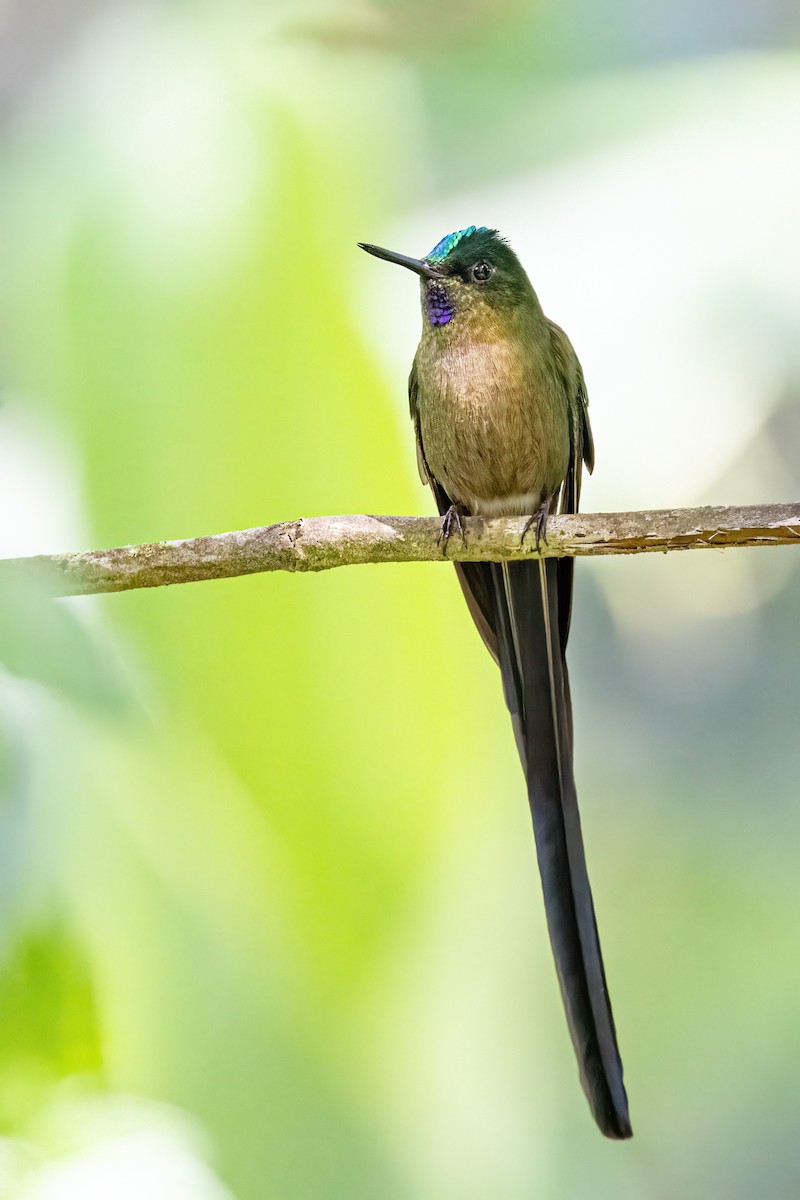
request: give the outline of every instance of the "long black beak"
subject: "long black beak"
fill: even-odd
[[[416,259],[370,244],[358,243],[359,247],[375,257],[403,266],[426,278],[436,278],[441,276],[442,272],[438,269],[424,260]]]

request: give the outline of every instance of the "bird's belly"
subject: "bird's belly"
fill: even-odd
[[[568,406],[560,379],[494,347],[470,358],[461,353],[454,365],[441,358],[420,389],[419,402],[420,431],[427,464],[452,500],[463,504],[472,512],[489,516],[531,514],[558,489],[566,474],[569,458]]]
[[[473,514],[489,517],[531,515],[538,511],[543,498],[541,492],[532,491],[523,493],[510,493],[494,497],[487,497],[473,496],[467,506]]]

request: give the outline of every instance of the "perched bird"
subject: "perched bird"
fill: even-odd
[[[420,276],[423,328],[408,384],[421,478],[431,487],[442,518],[444,544],[466,515],[528,515],[539,546],[550,512],[577,512],[583,463],[593,468],[593,446],[583,373],[565,331],[548,319],[517,256],[496,230],[472,226],[445,236],[424,259],[415,259],[361,242],[360,247],[376,257],[404,266]],[[628,1106],[587,871],[573,775],[573,728],[565,651],[570,622],[574,560],[570,557],[499,563],[456,563],[456,569],[473,619],[500,672],[528,790],[549,933],[565,1010],[583,1085],[593,1115],[604,1135],[620,1139],[631,1136]]]

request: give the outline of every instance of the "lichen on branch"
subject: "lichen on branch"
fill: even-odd
[[[228,533],[94,551],[45,555],[0,561],[0,579],[28,579],[57,596],[115,592],[226,578],[273,571],[319,571],[346,565],[454,560],[467,562],[515,560],[545,556],[584,556],[800,544],[800,507],[799,503],[726,508],[722,507],[554,516],[548,520],[546,539],[537,553],[532,535],[523,540],[525,518],[464,518],[464,538],[455,533],[443,547],[439,518],[395,516],[353,515],[308,518]]]

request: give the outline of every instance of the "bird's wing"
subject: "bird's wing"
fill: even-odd
[[[496,622],[494,592],[490,564],[476,563],[454,563],[455,569],[471,615],[486,646],[495,661],[499,663],[497,640],[495,630]],[[444,488],[431,471],[426,459],[421,432],[418,402],[418,383],[415,357],[408,383],[410,412],[415,431],[418,468],[422,481],[431,487],[440,515],[444,515],[453,503]]]
[[[552,321],[548,321],[554,358],[561,376],[569,407],[570,421],[570,451],[569,464],[559,497],[558,511],[562,513],[577,513],[579,509],[583,464],[591,474],[594,466],[594,446],[588,412],[588,398],[582,369],[570,340],[565,332]],[[574,571],[574,558],[567,556],[558,561],[559,622],[562,651],[566,650],[571,618]]]
[[[418,469],[422,483],[433,485],[433,477],[426,461],[422,442],[418,401],[418,379],[416,355],[415,355],[408,381],[408,390],[410,414],[414,426]]]
[[[594,466],[594,446],[588,412],[588,397],[582,369],[570,340],[564,331],[552,321],[548,321],[554,359],[563,384],[569,407],[570,419],[570,460],[560,498],[559,511],[567,513],[577,513],[579,504],[583,463],[591,474]]]

